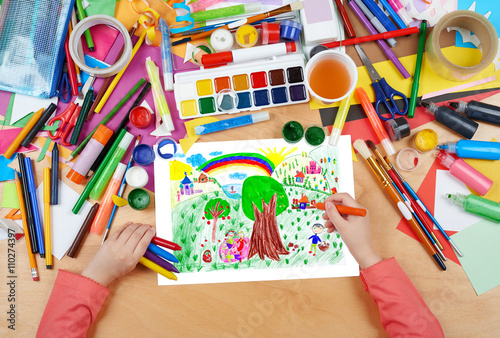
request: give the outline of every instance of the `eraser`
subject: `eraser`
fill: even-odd
[[[317,44],[325,42],[338,40],[339,36],[339,23],[334,6],[334,1],[330,0],[303,0],[304,8],[300,10],[301,21],[303,26],[304,38],[305,44]]]

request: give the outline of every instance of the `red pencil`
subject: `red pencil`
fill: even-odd
[[[338,41],[330,42],[322,44],[324,46],[328,48],[332,48],[341,46],[350,45],[371,41],[384,39],[398,37],[418,33],[419,31],[419,27],[411,27],[409,28],[401,29],[377,34],[349,39]]]
[[[72,96],[78,95],[79,93],[78,86],[78,82],[76,74],[76,70],[74,62],[70,54],[69,49],[69,37],[70,33],[68,31],[67,39],[66,39],[64,47],[65,47],[65,52],[67,60],[68,76],[70,81],[71,87],[71,91]]]
[[[156,236],[154,236],[151,242],[156,245],[164,247],[172,250],[177,251],[182,249],[181,246],[176,243],[160,238]]]

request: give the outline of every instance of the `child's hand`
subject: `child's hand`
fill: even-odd
[[[108,238],[96,253],[82,273],[82,275],[88,277],[105,286],[106,286],[114,280],[133,270],[146,251],[148,246],[155,234],[155,229],[148,225],[126,223],[126,224]]]
[[[360,266],[364,269],[382,260],[375,250],[371,241],[369,213],[364,217],[349,215],[341,215],[333,204],[340,204],[353,207],[362,208],[348,193],[339,193],[329,196],[325,201],[325,207],[326,211],[322,218],[328,221],[324,224],[330,234],[336,229]]]

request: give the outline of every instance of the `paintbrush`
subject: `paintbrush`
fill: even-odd
[[[280,14],[287,13],[291,11],[303,9],[304,6],[302,1],[297,1],[282,7],[263,13],[257,15],[251,16],[245,19],[239,20],[235,22],[200,33],[196,34],[174,42],[172,42],[172,46],[178,45],[187,42],[210,36],[215,29],[232,29],[246,24],[250,24],[271,17],[276,16]],[[181,35],[173,34],[172,37],[180,37]]]
[[[434,247],[424,233],[413,216],[405,203],[394,186],[390,183],[382,169],[373,157],[364,140],[358,139],[353,144],[354,148],[358,151],[367,162],[377,178],[389,196],[394,205],[397,207],[404,217],[406,219],[421,242],[442,270],[446,270],[446,267]]]

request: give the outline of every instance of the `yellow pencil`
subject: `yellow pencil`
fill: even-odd
[[[35,124],[40,118],[45,108],[41,108],[40,110],[33,114],[33,115],[28,122],[5,152],[4,157],[8,159],[12,156],[26,136],[31,130]]]
[[[50,205],[50,192],[51,188],[50,181],[50,169],[51,168],[47,167],[43,169],[43,192],[44,214],[44,220],[45,232],[44,230],[46,257],[46,269],[52,269],[52,263],[51,240],[51,228]]]
[[[32,277],[34,281],[39,281],[36,259],[31,249],[31,240],[28,229],[26,211],[24,203],[23,194],[21,183],[19,179],[19,173],[16,172],[15,178],[15,182],[18,199],[20,208],[19,207],[22,218],[22,221],[25,238],[30,266]]]
[[[146,267],[156,272],[169,279],[173,280],[177,280],[177,276],[173,273],[172,272],[167,270],[155,263],[143,257],[140,258],[139,263],[140,263]]]
[[[107,100],[123,75],[132,60],[137,52],[139,48],[142,44],[146,36],[146,30],[144,30],[144,31],[139,38],[133,48],[131,57],[125,68],[121,70],[118,74],[116,74],[113,80],[110,84],[94,111],[96,113],[100,113]]]

